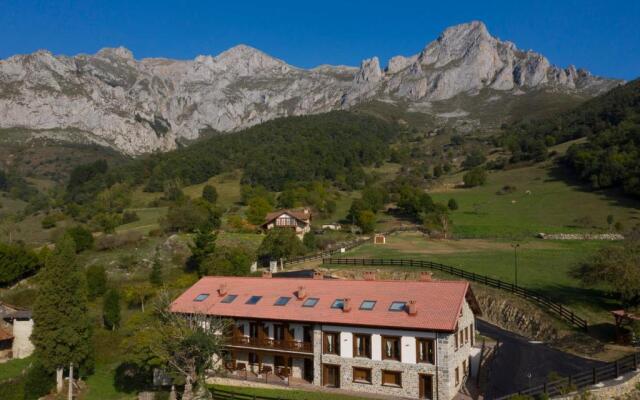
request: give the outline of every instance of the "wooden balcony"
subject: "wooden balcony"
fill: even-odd
[[[234,335],[231,340],[230,345],[233,346],[249,347],[273,350],[279,350],[304,353],[313,353],[313,343],[293,340],[276,340],[268,338],[261,338],[242,336]]]

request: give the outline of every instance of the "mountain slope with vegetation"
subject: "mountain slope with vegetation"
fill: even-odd
[[[548,146],[580,138],[586,138],[585,142],[572,145],[563,160],[581,179],[595,189],[608,188],[620,188],[626,193],[640,198],[640,80],[635,80],[623,86],[618,87],[603,95],[588,101],[571,111],[560,114],[554,117],[536,121],[522,121],[506,128],[506,133],[501,139],[503,144],[512,151],[512,162],[527,160],[541,160],[546,158]]]

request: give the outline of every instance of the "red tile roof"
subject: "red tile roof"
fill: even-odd
[[[171,306],[172,311],[182,313],[202,313],[223,317],[248,318],[334,324],[386,327],[394,327],[406,329],[455,331],[462,304],[466,296],[471,295],[468,281],[393,281],[298,279],[290,278],[222,277],[220,276],[202,278],[173,302]],[[417,314],[411,315],[404,311],[396,312],[389,311],[390,304],[394,301],[408,302],[415,299]],[[320,298],[315,307],[302,307],[303,300],[298,300],[296,296],[297,289],[302,285],[305,289],[307,298]],[[351,310],[347,312],[331,308],[334,299],[349,298],[351,302]],[[224,304],[219,302],[225,297],[217,294],[221,285],[226,285],[224,293],[238,296],[232,303]],[[363,300],[373,300],[377,302],[372,311],[358,310]],[[275,301],[282,296],[290,296],[291,300],[284,306],[274,306]],[[250,296],[263,296],[256,305],[244,304]],[[193,301],[200,294],[210,295],[203,301],[199,302]]]

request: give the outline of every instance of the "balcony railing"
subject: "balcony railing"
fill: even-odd
[[[309,353],[313,353],[313,343],[309,342],[304,342],[293,340],[276,340],[268,338],[259,338],[243,336],[232,336],[231,345],[236,346],[243,346],[279,350],[292,351]]]

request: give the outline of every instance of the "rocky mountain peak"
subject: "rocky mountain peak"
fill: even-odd
[[[378,57],[373,57],[373,58],[362,60],[360,68],[355,78],[355,83],[373,83],[378,82],[382,79],[383,75],[380,65]]]
[[[554,66],[541,54],[518,50],[514,44],[495,39],[480,20],[448,28],[416,55],[392,57],[384,72],[377,57],[365,58],[358,67],[324,65],[311,69],[297,68],[247,45],[238,45],[215,56],[203,55],[191,60],[182,61],[159,58],[136,60],[131,51],[123,47],[101,49],[96,55],[57,56],[45,51],[0,60],[0,128],[19,127],[38,135],[47,130],[58,136],[65,129],[71,129],[84,140],[110,146],[130,155],[175,148],[179,140],[197,138],[202,130],[232,131],[278,117],[324,112],[349,107],[373,99],[404,105],[442,101],[461,95],[474,96],[483,89],[495,91],[498,96],[520,95],[529,91],[550,89],[554,92],[569,92],[587,95],[598,94],[616,85],[618,81],[591,76],[587,71],[570,66],[566,69]]]
[[[134,57],[132,52],[128,49],[122,46],[114,48],[104,48],[100,50],[95,55],[99,57],[121,59],[129,61],[134,61]]]

